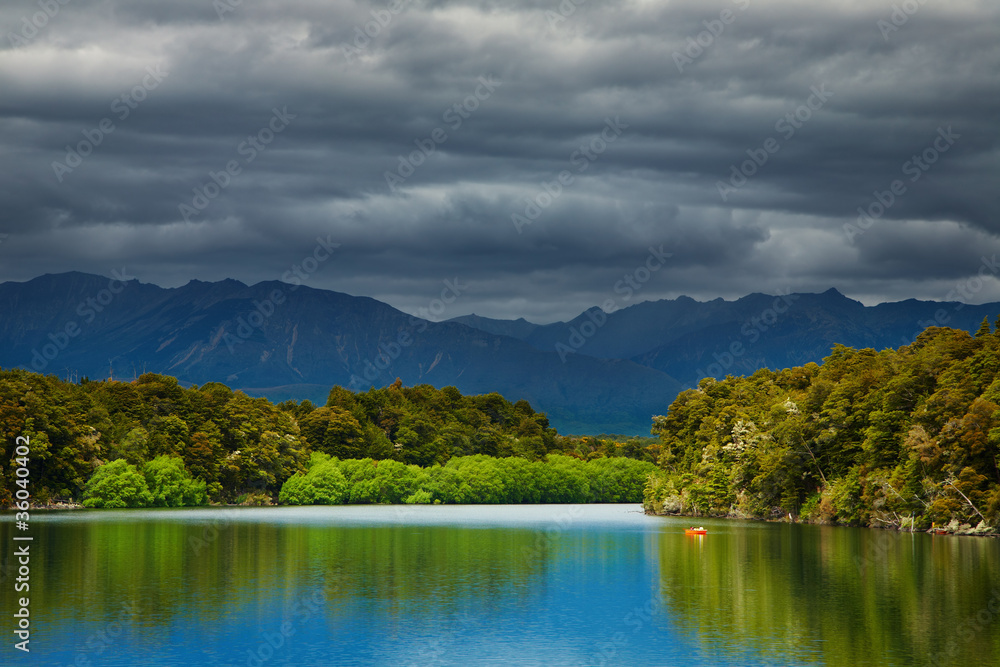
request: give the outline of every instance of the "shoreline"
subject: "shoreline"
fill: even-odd
[[[649,516],[701,519],[724,519],[744,521],[752,521],[772,523],[781,523],[852,528],[862,528],[912,534],[918,533],[943,536],[954,536],[1000,538],[1000,531],[994,530],[987,532],[977,532],[975,527],[968,524],[961,524],[953,528],[945,527],[936,527],[918,530],[909,530],[888,526],[866,525],[852,525],[833,522],[825,522],[803,521],[786,517],[778,518],[749,517],[731,514],[723,515],[696,514],[683,512],[667,513],[658,513],[650,510],[643,506],[643,513]]]
[[[842,524],[834,522],[823,522],[803,521],[786,517],[778,518],[749,517],[731,514],[725,515],[710,515],[678,512],[672,513],[651,511],[640,503],[635,503],[642,507],[641,512],[647,516],[658,517],[702,519],[724,519],[755,522],[782,523],[852,528],[863,528],[904,533],[922,533],[931,535],[1000,538],[1000,531],[979,532],[969,524],[963,524],[953,527],[937,527],[919,530],[908,530],[887,526]],[[88,508],[79,503],[58,501],[39,505],[31,505],[28,511],[57,511],[107,509],[108,508]],[[258,505],[236,504],[207,504],[165,508],[113,508],[117,509],[186,509],[259,507]],[[410,507],[414,505],[386,503],[362,503],[356,504],[310,505],[319,507],[370,506],[387,506]],[[273,504],[266,507],[301,507],[304,505],[287,505]],[[546,503],[553,506],[580,504],[578,503]],[[0,512],[14,511],[14,508],[0,508]],[[583,503],[599,505],[608,503]],[[494,506],[491,504],[482,504],[486,506]],[[514,508],[519,504],[511,504]]]

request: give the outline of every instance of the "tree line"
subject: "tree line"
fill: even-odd
[[[911,345],[879,351],[836,346],[820,365],[814,363],[778,371],[762,369],[749,376],[702,380],[697,388],[680,393],[664,416],[654,416],[653,431],[661,437],[660,470],[647,484],[644,503],[648,512],[763,518],[793,517],[808,521],[914,530],[937,526],[953,532],[992,532],[1000,523],[1000,336],[985,320],[975,335],[942,326],[925,329]]]
[[[391,460],[339,460],[320,453],[314,453],[306,474],[296,474],[286,481],[280,493],[280,502],[293,505],[390,503],[423,504],[617,503],[640,502],[647,479],[656,469],[655,464],[622,457],[608,458],[602,457],[585,461],[573,456],[550,454],[545,461],[529,461],[522,457],[497,458],[479,455],[452,458],[443,466],[438,465],[425,469]]]
[[[129,381],[65,381],[57,377],[17,369],[0,371],[0,506],[10,507],[17,487],[14,475],[15,439],[21,435],[30,441],[30,486],[35,504],[66,502],[94,507],[195,505],[207,502],[265,504],[279,501],[288,479],[318,475],[313,464],[325,457],[334,460],[352,489],[343,502],[471,502],[468,488],[481,488],[478,480],[489,473],[504,481],[501,491],[475,496],[541,502],[560,496],[584,503],[612,496],[594,486],[561,495],[546,474],[577,476],[578,466],[601,458],[628,459],[647,475],[660,452],[656,438],[561,437],[526,400],[511,402],[496,393],[465,397],[455,387],[403,386],[399,379],[391,386],[355,393],[341,387],[332,387],[325,405],[291,401],[276,404],[215,383],[183,388],[174,377],[148,373]],[[385,476],[390,470],[401,474],[407,495],[354,491],[352,486],[365,465]],[[641,489],[628,492],[630,501],[638,502]],[[531,464],[523,471],[507,458]],[[456,471],[470,478],[463,483],[454,481]],[[605,473],[585,466],[585,475]]]

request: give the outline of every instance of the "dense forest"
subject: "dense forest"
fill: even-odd
[[[960,330],[932,327],[920,334],[912,344],[893,350],[854,349],[838,345],[823,362],[779,371],[759,370],[750,376],[702,380],[697,388],[680,393],[665,416],[654,417],[653,431],[661,437],[660,472],[649,480],[644,502],[648,512],[763,518],[797,518],[801,520],[914,530],[938,526],[954,532],[991,532],[1000,522],[1000,336],[985,319],[975,336]]]
[[[215,383],[185,388],[170,376],[144,374],[130,381],[66,381],[21,370],[0,371],[0,429],[3,455],[0,465],[0,506],[10,506],[18,489],[16,442],[20,436],[29,441],[29,482],[33,503],[80,502],[89,507],[198,505],[207,502],[249,504],[335,502],[540,502],[638,501],[660,450],[654,438],[563,437],[526,401],[509,402],[497,393],[465,397],[453,387],[403,387],[399,381],[388,387],[356,393],[334,386],[324,407],[289,401],[277,405]]]
[[[1000,335],[985,321],[975,336],[949,328],[929,327],[910,346],[880,351],[836,346],[823,363],[720,380],[708,379],[677,397],[665,415],[652,418],[655,438],[561,437],[527,401],[510,402],[497,393],[466,397],[453,387],[393,385],[358,393],[334,386],[322,408],[307,401],[274,404],[215,383],[185,388],[170,376],[144,374],[130,381],[66,381],[21,370],[0,371],[0,426],[4,456],[0,462],[0,506],[10,507],[18,490],[16,438],[28,438],[31,499],[38,504],[69,502],[91,507],[196,505],[210,502],[246,504],[614,502],[643,500],[649,513],[774,518],[907,529],[943,527],[955,532],[992,532],[1000,522]]]

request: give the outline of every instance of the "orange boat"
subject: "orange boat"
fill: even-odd
[[[703,527],[692,527],[685,530],[685,535],[703,535],[707,534],[707,530]]]

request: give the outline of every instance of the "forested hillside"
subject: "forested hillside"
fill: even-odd
[[[985,320],[975,335],[949,328],[929,327],[909,346],[881,351],[836,346],[824,362],[778,371],[760,370],[748,377],[703,380],[698,388],[680,393],[665,416],[654,417],[653,430],[662,437],[661,472],[647,485],[645,501],[648,512],[765,517],[797,516],[804,520],[907,529],[952,523],[950,529],[985,532],[1000,524],[1000,337]]]
[[[147,371],[175,376],[183,385],[218,383],[278,402],[288,399],[323,404],[331,386],[340,385],[358,391],[389,386],[398,377],[407,385],[453,386],[468,395],[497,392],[514,400],[525,399],[548,416],[554,426],[565,432],[593,434],[604,432],[644,434],[664,395],[672,399],[682,386],[669,375],[627,360],[607,360],[581,354],[564,359],[552,349],[540,350],[516,338],[491,334],[453,322],[433,322],[407,314],[374,299],[277,281],[247,285],[235,280],[208,282],[194,280],[180,287],[167,289],[135,280],[118,280],[76,272],[40,276],[27,282],[0,282],[0,366],[58,374],[61,378],[137,376]]]
[[[646,484],[645,505],[650,512],[777,518],[913,529],[951,523],[951,529],[986,532],[1000,523],[1000,337],[985,321],[975,336],[949,328],[928,328],[910,345],[880,352],[837,346],[822,364],[700,382],[699,388],[682,393],[652,425],[660,444],[645,439],[571,438],[558,435],[526,401],[511,402],[497,394],[465,396],[454,388],[391,386],[357,394],[335,386],[323,408],[305,401],[274,404],[215,383],[184,389],[171,377],[146,373],[131,382],[83,380],[75,384],[21,370],[0,371],[0,427],[3,437],[0,504],[9,506],[18,487],[13,471],[16,438],[30,439],[31,494],[36,502],[72,501],[94,506],[190,505],[207,502],[312,503],[371,502],[544,502],[632,500],[657,459],[660,467]]]
[[[336,458],[345,466],[348,460],[365,459],[372,470],[384,460],[383,470],[431,469],[459,456],[518,457],[532,463],[555,453],[588,460],[608,456],[644,459],[642,483],[660,449],[647,438],[616,442],[609,439],[560,437],[525,400],[512,403],[498,394],[464,396],[452,386],[439,390],[427,385],[405,388],[400,383],[358,394],[335,386],[323,408],[306,401],[274,404],[263,398],[253,398],[215,382],[185,389],[172,377],[147,373],[130,382],[81,380],[78,384],[21,370],[0,371],[0,506],[9,506],[17,489],[14,467],[17,437],[29,440],[30,489],[34,502],[83,501],[90,505],[187,505],[205,502],[270,502],[277,499],[285,481],[297,473],[305,473],[313,454]],[[439,483],[427,501],[458,502],[459,490],[449,495]],[[402,499],[374,493],[368,502],[397,502],[415,493],[416,487]],[[480,463],[451,466],[477,474],[487,464]],[[605,497],[578,490],[574,500]]]

